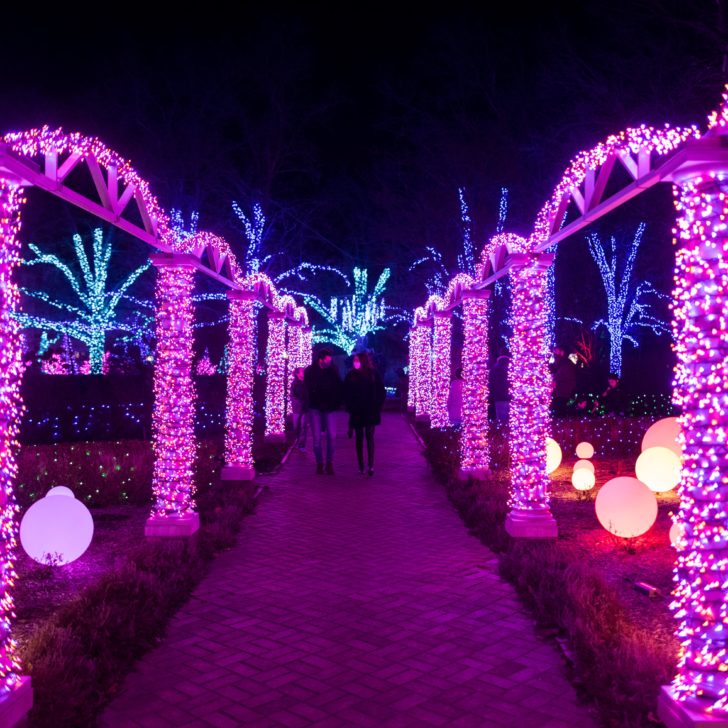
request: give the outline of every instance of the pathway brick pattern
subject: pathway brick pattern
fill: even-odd
[[[281,726],[287,728],[352,726],[557,727],[590,728],[596,724],[587,709],[578,703],[554,646],[539,639],[511,587],[498,579],[496,558],[467,531],[433,477],[403,416],[388,413],[377,433],[377,463],[373,478],[358,475],[352,441],[347,440],[344,416],[340,416],[335,476],[315,476],[312,454],[294,451],[280,474],[260,479],[267,487],[254,514],[245,521],[236,547],[217,557],[209,573],[171,623],[164,643],[140,662],[102,718],[102,725],[165,728],[172,726]]]

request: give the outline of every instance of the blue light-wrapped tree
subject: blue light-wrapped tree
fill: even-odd
[[[607,317],[595,321],[593,328],[605,327],[609,337],[610,357],[610,371],[621,377],[623,346],[625,340],[636,347],[640,345],[635,336],[637,329],[646,329],[657,335],[672,334],[669,323],[656,315],[654,310],[658,300],[669,301],[669,296],[659,293],[650,281],[642,281],[637,283],[633,280],[634,266],[646,225],[640,222],[631,241],[627,246],[617,242],[615,236],[611,236],[608,250],[595,232],[587,237],[589,250],[598,268],[606,295]]]
[[[79,273],[55,254],[45,253],[36,245],[30,243],[29,248],[35,257],[22,261],[25,266],[48,265],[57,270],[70,288],[75,300],[71,303],[58,296],[52,296],[44,290],[19,289],[23,295],[42,301],[50,308],[63,313],[63,318],[33,315],[26,312],[20,312],[15,315],[23,327],[64,334],[85,344],[89,353],[90,370],[92,374],[102,374],[106,334],[112,331],[136,334],[135,328],[131,323],[118,317],[117,307],[127,291],[150,265],[149,260],[134,270],[113,288],[109,288],[109,270],[112,254],[111,240],[104,239],[102,228],[93,230],[92,253],[90,262],[82,237],[77,234],[73,236],[74,247]]]

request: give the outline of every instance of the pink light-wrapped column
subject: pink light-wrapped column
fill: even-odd
[[[194,510],[194,468],[197,449],[194,430],[194,418],[196,394],[192,377],[194,312],[192,303],[195,269],[195,257],[185,254],[157,254],[150,257],[157,269],[156,302],[157,307],[156,326],[157,345],[154,378],[153,446],[155,459],[153,476],[154,508],[145,528],[146,536],[184,536],[193,534],[199,527],[199,516]]]
[[[448,399],[451,375],[451,344],[452,322],[450,312],[436,312],[434,316],[432,346],[432,395],[430,407],[430,420],[431,426],[440,428],[449,426]]]
[[[489,469],[488,417],[489,392],[488,385],[488,340],[489,290],[473,290],[463,293],[464,341],[462,357],[463,379],[463,409],[461,439],[461,477],[483,478]]]
[[[18,239],[21,210],[25,200],[22,188],[15,183],[0,177],[0,725],[10,725],[19,722],[32,707],[32,693],[29,677],[21,677],[16,645],[12,635],[11,624],[15,617],[12,591],[17,575],[14,567],[18,528],[16,520],[17,508],[14,495],[14,482],[17,471],[16,457],[19,447],[17,439],[22,411],[20,388],[23,370],[19,323],[11,315],[18,309],[19,293],[12,274],[20,262],[20,243]]]
[[[415,359],[417,367],[416,382],[417,389],[416,398],[416,420],[428,420],[430,415],[430,408],[432,377],[432,326],[430,322],[416,324],[415,331],[417,335],[417,351]]]
[[[697,725],[728,726],[728,326],[728,157],[718,148],[714,165],[704,163],[703,170],[674,175],[679,185],[677,234],[679,245],[675,264],[674,320],[677,360],[673,399],[682,410],[683,479],[680,488],[679,521],[685,526],[685,538],[676,560],[673,609],[677,620],[677,634],[681,646],[677,673],[671,686],[664,687],[658,705],[660,719],[669,727]]]
[[[506,521],[506,529],[511,536],[522,537],[549,538],[557,536],[557,524],[550,510],[548,486],[549,480],[546,468],[546,439],[549,433],[550,418],[551,377],[548,367],[546,287],[548,266],[553,260],[553,255],[544,255],[537,258],[526,259],[511,272],[512,297],[511,320],[513,333],[508,375],[510,392],[509,423],[511,461],[511,483],[510,512]]]
[[[286,328],[288,333],[287,338],[287,356],[286,361],[287,365],[286,388],[285,394],[286,406],[286,415],[290,414],[291,410],[291,401],[290,403],[291,390],[295,375],[295,369],[306,365],[302,363],[302,327],[296,323],[288,322]]]
[[[283,312],[269,311],[268,316],[267,365],[266,394],[266,439],[273,441],[285,439],[285,322]]]
[[[312,363],[312,357],[313,351],[312,340],[313,332],[311,327],[303,327],[301,333],[300,366],[307,367]]]
[[[418,367],[416,359],[418,351],[417,344],[417,328],[412,328],[409,333],[408,356],[408,370],[409,374],[408,379],[407,408],[409,412],[414,412],[416,408],[417,379],[416,378]]]
[[[223,481],[244,481],[253,479],[255,475],[252,447],[254,411],[253,391],[256,354],[256,304],[254,294],[240,291],[230,291],[228,295],[229,303],[229,369],[227,383],[225,447],[225,465],[220,473]]]

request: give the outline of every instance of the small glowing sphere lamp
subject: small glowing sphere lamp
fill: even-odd
[[[599,521],[604,528],[618,537],[630,538],[640,536],[649,530],[655,522],[658,511],[657,501],[652,491],[643,483],[636,478],[625,476],[620,476],[609,481],[599,490],[595,502],[596,515]]]
[[[659,420],[649,427],[642,440],[641,450],[644,451],[653,447],[664,447],[670,449],[682,460],[682,449],[678,442],[678,436],[680,432],[680,426],[677,417],[669,417]]]
[[[595,477],[593,472],[585,468],[581,468],[579,469],[575,469],[572,475],[572,483],[575,489],[582,491],[591,490],[595,484]]]
[[[593,463],[588,460],[578,460],[575,464],[573,470],[576,471],[580,469],[585,469],[594,474],[595,470]]]
[[[546,439],[546,469],[549,474],[555,471],[561,463],[562,457],[562,452],[561,448],[557,442],[548,436]]]
[[[20,538],[23,548],[30,557],[41,564],[64,565],[77,559],[84,554],[92,540],[94,528],[92,516],[84,504],[75,498],[71,492],[70,498],[63,490],[36,501],[26,512],[20,524]]]
[[[593,446],[588,442],[584,441],[579,443],[576,448],[576,455],[581,459],[588,459],[593,457],[595,451]]]
[[[644,450],[637,459],[635,469],[637,478],[655,492],[666,492],[673,489],[679,484],[681,476],[681,461],[674,451],[666,447],[656,446]]]

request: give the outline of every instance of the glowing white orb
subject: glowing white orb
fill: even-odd
[[[595,472],[595,468],[592,462],[588,460],[578,460],[575,464],[573,470],[576,471],[580,469],[585,469],[593,473]]]
[[[656,498],[651,490],[636,478],[624,476],[620,476],[609,481],[599,490],[595,502],[596,515],[602,526],[615,535],[626,538],[636,537],[643,534],[650,529],[656,520],[658,509]]]
[[[678,437],[681,428],[676,417],[669,417],[657,421],[648,429],[643,438],[641,448],[642,452],[653,447],[662,447],[670,449],[680,458],[682,458],[682,450],[678,442]]]
[[[575,469],[572,475],[572,483],[575,489],[582,491],[590,490],[595,486],[595,474],[586,468]]]
[[[546,437],[546,467],[549,474],[555,471],[560,465],[562,458],[562,451],[558,443],[550,437]]]
[[[64,565],[77,559],[86,551],[92,540],[94,528],[92,516],[84,504],[73,497],[63,497],[66,493],[59,493],[51,497],[45,497],[32,505],[24,515],[20,525],[20,538],[22,546],[29,556],[39,563],[45,564]]]
[[[676,487],[680,481],[681,473],[681,462],[679,457],[671,450],[665,447],[650,447],[642,452],[636,461],[635,470],[638,479],[644,483],[654,492],[666,492]]]
[[[55,486],[47,492],[45,497],[56,496],[62,495],[63,496],[67,496],[73,498],[75,497],[72,490],[66,486]]]
[[[578,458],[584,459],[588,459],[593,457],[595,451],[593,446],[588,442],[585,441],[578,444],[576,448],[576,454]]]
[[[672,545],[678,550],[682,550],[685,545],[685,528],[683,524],[677,521],[671,526],[669,533],[669,537]]]

